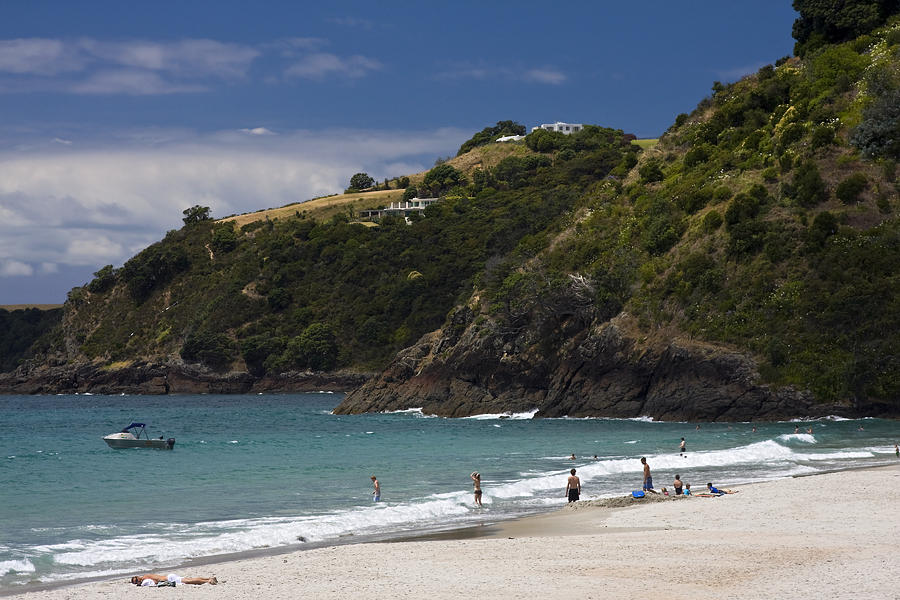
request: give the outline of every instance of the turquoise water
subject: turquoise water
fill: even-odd
[[[647,456],[657,489],[670,483],[675,473],[701,489],[708,480],[724,486],[828,470],[892,463],[900,426],[896,421],[827,419],[792,423],[745,424],[658,423],[647,420],[531,419],[531,415],[491,415],[453,420],[423,416],[417,412],[346,416],[330,414],[342,395],[321,393],[288,395],[116,396],[0,396],[0,594],[63,580],[122,574],[175,565],[192,558],[262,549],[401,535],[495,521],[561,507],[568,468],[576,467],[584,485],[583,499],[620,495],[641,486],[640,456]],[[146,422],[152,436],[176,437],[175,450],[112,450],[100,439],[134,421]],[[473,508],[469,474],[476,469],[483,474],[484,509]],[[383,503],[372,503],[370,475],[381,481]],[[681,436],[687,439],[687,455],[677,453]]]

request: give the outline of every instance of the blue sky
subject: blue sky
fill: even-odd
[[[724,2],[720,0],[620,2],[399,2],[91,1],[5,0],[0,7],[0,304],[63,301],[71,287],[84,284],[105,264],[117,265],[181,224],[182,210],[195,204],[210,206],[215,217],[282,205],[342,190],[356,171],[384,178],[428,169],[437,157],[451,155],[474,131],[508,118],[529,126],[558,120],[603,125],[654,138],[709,93],[713,81],[732,81],[792,52],[790,1]]]

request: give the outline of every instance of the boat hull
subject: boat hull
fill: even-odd
[[[109,447],[116,449],[143,448],[164,449],[174,449],[175,438],[161,439],[132,439],[105,437],[103,438]]]

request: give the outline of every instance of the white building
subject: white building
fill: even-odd
[[[396,202],[392,202],[388,208],[365,210],[359,211],[358,216],[362,218],[376,219],[388,215],[394,215],[406,217],[414,213],[423,211],[428,206],[438,201],[438,198],[419,198],[415,197],[407,201]]]
[[[544,124],[532,128],[531,132],[541,129],[559,132],[565,134],[569,134],[583,130],[583,124],[576,124],[560,122],[555,122],[557,123]]]
[[[508,135],[499,137],[494,141],[498,142],[512,142],[524,140],[525,136],[519,135]]]

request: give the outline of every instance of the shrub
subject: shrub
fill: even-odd
[[[116,280],[116,272],[112,265],[106,265],[96,272],[94,274],[94,279],[88,284],[87,289],[92,293],[101,293],[113,286]]]
[[[227,335],[220,333],[201,332],[192,334],[187,338],[180,352],[182,359],[191,362],[198,362],[217,370],[221,370],[227,367],[236,355],[236,344]]]
[[[814,150],[819,149],[834,144],[835,140],[835,133],[833,127],[822,125],[814,128],[811,140],[811,145]]]
[[[817,165],[811,161],[806,161],[797,167],[791,188],[791,195],[798,205],[805,207],[812,207],[828,199],[828,193],[825,184],[819,172]]]
[[[216,252],[229,252],[237,246],[237,236],[235,233],[233,222],[226,222],[214,229],[213,235],[211,243],[211,248]]]
[[[868,181],[866,177],[863,173],[858,172],[850,175],[839,183],[835,191],[837,198],[845,204],[851,204],[859,200],[859,196],[868,185]]]
[[[706,233],[711,233],[717,230],[723,224],[723,219],[719,212],[715,210],[711,210],[704,216],[701,222],[701,229]]]
[[[827,211],[824,211],[817,214],[807,232],[807,247],[811,249],[819,249],[823,247],[826,239],[837,232],[837,219],[833,214]]]
[[[708,160],[710,155],[708,150],[705,146],[701,145],[699,146],[695,146],[686,153],[683,160],[684,166],[687,168],[691,168]]]
[[[658,162],[654,161],[648,161],[639,168],[639,173],[642,183],[649,183],[661,181],[664,179],[664,175]]]

